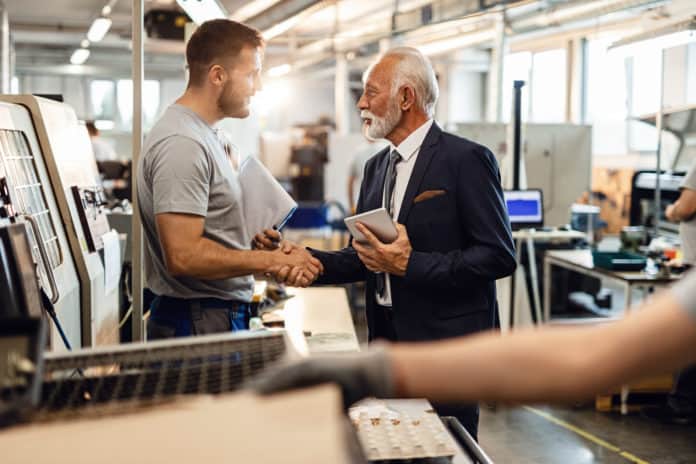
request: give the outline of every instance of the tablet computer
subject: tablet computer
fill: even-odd
[[[367,242],[365,236],[358,230],[356,226],[358,222],[364,224],[378,239],[384,243],[392,243],[397,237],[398,233],[393,221],[384,207],[380,208],[345,218],[344,220],[347,227],[354,239],[359,242]]]

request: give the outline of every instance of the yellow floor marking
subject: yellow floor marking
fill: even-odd
[[[618,454],[634,464],[650,464],[649,462],[641,459],[629,452],[621,449],[621,448],[606,441],[582,429],[556,417],[544,411],[527,406],[523,406],[524,409],[545,419],[578,435],[602,447]]]

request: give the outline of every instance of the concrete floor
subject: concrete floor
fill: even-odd
[[[524,464],[543,463],[584,464],[596,463],[611,464],[637,463],[642,464],[675,464],[696,463],[696,427],[666,426],[644,418],[637,414],[622,416],[617,413],[598,413],[591,407],[580,409],[540,406],[532,408],[495,409],[482,408],[479,433],[481,445],[494,462]],[[551,421],[556,419],[575,429],[571,430]],[[538,413],[551,416],[544,417]]]
[[[482,405],[479,429],[479,437],[482,448],[496,464],[599,464],[679,464],[696,463],[696,427],[668,426],[642,417],[637,412],[623,417],[617,413],[596,412],[593,406],[582,408],[570,408],[542,406],[509,408],[490,408]],[[365,343],[367,337],[364,310],[356,310],[353,314],[357,334],[361,343]],[[360,308],[361,290],[355,293],[354,303]]]

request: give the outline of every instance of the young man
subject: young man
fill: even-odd
[[[235,164],[214,126],[225,117],[244,118],[248,116],[250,99],[260,87],[261,64],[264,44],[259,31],[229,20],[214,20],[202,24],[189,40],[186,51],[189,79],[186,91],[162,116],[152,129],[145,141],[137,172],[138,198],[145,236],[145,273],[148,287],[157,295],[152,304],[148,328],[148,339],[203,334],[248,328],[249,303],[253,292],[253,274],[276,274],[284,268],[284,278],[294,285],[307,285],[318,275],[322,265],[301,248],[251,250],[252,238],[247,234],[242,213],[253,199],[243,197]],[[267,245],[280,236],[270,230],[263,242]]]

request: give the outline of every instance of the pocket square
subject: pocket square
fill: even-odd
[[[418,203],[436,197],[447,194],[446,190],[428,190],[422,192],[414,198],[413,203]]]

